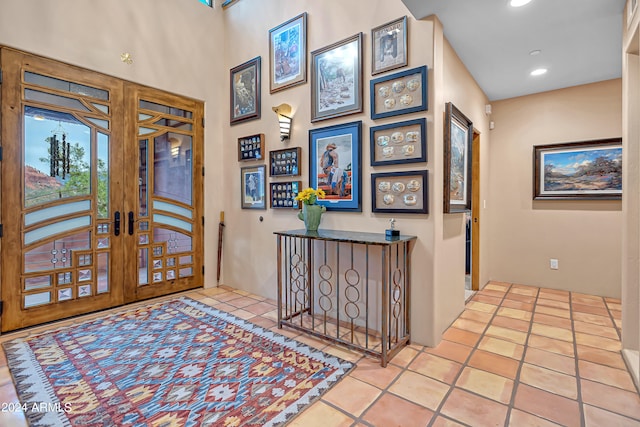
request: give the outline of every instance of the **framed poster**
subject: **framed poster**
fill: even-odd
[[[260,95],[260,78],[261,58],[257,57],[230,70],[230,121],[231,125],[250,120],[259,119],[261,114]]]
[[[372,75],[381,73],[406,66],[408,64],[407,47],[407,16],[395,20],[372,29]]]
[[[427,88],[427,66],[420,67],[408,70],[391,75],[378,78],[370,81],[370,90],[371,118],[376,119],[415,112],[422,111],[426,111],[428,107]]]
[[[270,67],[270,93],[272,93],[307,82],[307,48],[306,31],[307,13],[305,12],[270,30],[269,35]]]
[[[471,211],[471,154],[473,131],[473,123],[450,102],[445,104],[444,147],[444,213],[453,213]]]
[[[426,134],[426,118],[389,124],[370,128],[370,144],[371,166],[377,166],[393,164],[425,162],[427,159]]]
[[[321,189],[325,192],[325,198],[317,201],[317,203],[323,205],[329,210],[362,211],[361,204],[361,134],[362,122],[359,121],[317,129],[310,129],[309,134],[310,148],[309,161],[310,177],[309,182],[310,188]]]
[[[311,87],[311,122],[338,117],[362,111],[362,32],[353,36],[318,50],[312,52]]]
[[[424,214],[428,213],[428,170],[421,170],[419,171],[395,172],[371,174],[371,181],[372,203],[372,212],[389,213],[409,213]]]
[[[547,199],[613,199],[620,200],[622,196],[622,138],[612,138],[608,139],[534,146],[534,187],[533,196],[534,200]]]
[[[245,167],[241,168],[241,209],[266,209],[266,197],[265,199],[266,185],[265,176],[266,168],[263,164],[259,166]]]

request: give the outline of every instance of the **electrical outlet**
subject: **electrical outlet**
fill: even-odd
[[[554,270],[558,270],[559,268],[558,259],[550,259],[550,268]]]

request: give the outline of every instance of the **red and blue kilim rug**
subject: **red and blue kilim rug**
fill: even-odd
[[[14,379],[23,410],[32,426],[157,426],[161,427],[186,426],[276,426],[284,424],[311,403],[354,367],[354,365],[188,298],[179,298],[13,341],[4,344],[9,368]]]

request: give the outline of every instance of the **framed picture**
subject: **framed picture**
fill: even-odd
[[[230,70],[230,123],[233,125],[241,122],[260,118],[261,113],[260,92],[260,80],[261,58],[256,57]]]
[[[269,159],[270,169],[270,176],[300,176],[300,157],[301,151],[300,147],[270,151]]]
[[[407,16],[395,20],[372,29],[372,75],[381,73],[406,66],[408,63],[407,50]]]
[[[428,170],[421,170],[419,171],[414,171],[383,173],[371,174],[372,208],[372,212],[387,213],[409,213],[424,214],[428,213]]]
[[[311,77],[311,122],[338,117],[363,111],[362,110],[362,32],[353,36],[311,53],[312,62]]]
[[[427,94],[427,66],[420,67],[408,70],[391,75],[378,78],[370,81],[370,91],[371,113],[372,119],[376,119],[415,112],[427,110],[428,103]]]
[[[271,202],[270,207],[274,209],[282,208],[295,209],[301,209],[301,202],[294,200],[301,188],[301,181],[284,181],[280,182],[270,183],[270,190]]]
[[[254,135],[238,138],[238,161],[255,160],[260,160],[264,158],[265,148],[265,137],[263,133]]]
[[[307,48],[306,31],[307,13],[305,12],[270,30],[269,35],[270,69],[270,93],[272,93],[307,82]]]
[[[426,139],[426,118],[389,124],[370,128],[370,145],[371,165],[376,166],[392,164],[424,162],[427,160]]]
[[[534,199],[622,199],[622,138],[617,138],[597,140],[534,146]]]
[[[317,129],[310,129],[309,134],[310,147],[309,162],[310,176],[309,183],[310,187],[324,190],[326,197],[317,201],[329,210],[362,211],[361,204],[361,134],[362,122],[359,121]]]
[[[242,209],[266,209],[265,195],[266,189],[266,185],[265,176],[266,168],[263,164],[259,166],[245,167],[241,168],[241,205]]]
[[[444,213],[457,213],[471,210],[471,159],[472,151],[473,125],[471,121],[451,103],[445,104],[444,145]]]

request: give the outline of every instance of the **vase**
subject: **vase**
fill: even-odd
[[[322,217],[322,213],[326,211],[326,207],[322,205],[314,204],[303,204],[302,209],[298,214],[298,218],[304,221],[306,230],[309,231],[317,231]]]

